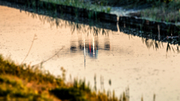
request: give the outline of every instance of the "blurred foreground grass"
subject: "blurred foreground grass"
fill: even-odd
[[[8,59],[6,59],[0,55],[0,100],[7,101],[59,101],[63,100],[68,101],[129,101],[124,92],[122,95],[119,99],[116,97],[114,91],[112,94],[104,91],[105,92],[97,92],[91,89],[90,86],[85,83],[85,80],[76,80],[76,79],[72,82],[66,82],[65,84],[65,70],[61,67],[62,72],[62,76],[56,77],[51,74],[47,71],[42,71],[38,66],[36,67],[32,67],[28,65],[26,67],[25,63],[24,65],[15,64],[12,60]]]

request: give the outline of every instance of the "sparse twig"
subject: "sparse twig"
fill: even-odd
[[[54,54],[54,55],[47,59],[37,64],[33,65],[34,66],[41,64],[41,65],[46,62],[48,61],[57,55],[58,55],[58,53],[66,46],[64,46],[60,49],[59,50],[59,51]]]
[[[28,52],[25,57],[21,63],[23,63],[28,56],[31,50],[35,40],[37,39],[37,35],[35,34],[33,38],[33,40],[29,49]]]

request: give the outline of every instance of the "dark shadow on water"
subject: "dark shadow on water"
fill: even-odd
[[[171,34],[165,34],[161,35],[157,30],[156,33],[151,31],[147,29],[149,28],[143,29],[131,26],[125,23],[121,23],[117,25],[115,24],[99,21],[95,21],[91,19],[83,18],[75,16],[72,16],[68,14],[57,13],[56,11],[46,10],[35,7],[31,7],[22,5],[20,4],[12,3],[5,1],[0,0],[0,5],[2,5],[15,8],[20,9],[20,12],[25,11],[25,13],[32,17],[33,18],[39,19],[44,23],[46,22],[50,24],[51,28],[52,26],[56,26],[58,28],[70,26],[72,33],[73,34],[75,30],[88,35],[88,34],[90,31],[93,36],[98,36],[98,34],[106,34],[106,37],[108,33],[109,35],[109,31],[115,31],[115,32],[119,30],[119,31],[129,35],[130,37],[137,36],[142,38],[142,42],[148,47],[146,48],[152,48],[156,50],[162,47],[166,47],[166,52],[171,51],[171,50],[175,52],[175,51],[179,53],[179,45],[180,43],[179,36],[166,36]],[[95,45],[97,46],[89,45],[86,39],[85,49],[83,43],[84,39],[78,39],[78,45],[76,46],[73,42],[72,40],[71,44],[72,43],[70,47],[71,52],[76,52],[79,50],[84,50],[84,49],[88,50],[88,53],[94,52],[89,56],[94,57],[94,53],[98,53],[99,52],[95,52],[99,50],[99,49],[110,50],[110,41],[105,39],[104,47],[103,48],[99,48],[98,44]],[[168,43],[167,46],[163,46],[163,42],[167,42]],[[95,43],[98,43],[98,41],[94,40]],[[174,48],[174,44],[175,46],[177,48]],[[95,47],[94,48],[94,49],[91,48]],[[90,41],[92,40],[87,40]]]
[[[156,50],[160,48],[166,47],[166,52],[171,51],[172,48],[173,52],[175,52],[179,53],[179,46],[180,42],[179,35],[178,36],[176,35],[177,36],[168,35],[171,33],[168,33],[164,34],[166,33],[161,34],[160,31],[155,31],[142,29],[138,27],[135,27],[131,25],[129,25],[125,23],[120,23],[118,27],[119,27],[120,32],[125,32],[123,33],[128,34],[130,38],[136,36],[140,37],[142,38],[142,42],[148,47],[146,48],[152,48]],[[167,46],[164,46],[163,43],[167,43]]]

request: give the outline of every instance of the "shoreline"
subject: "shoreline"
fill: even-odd
[[[146,27],[149,27],[153,29],[158,30],[157,28],[157,25],[160,25],[160,29],[163,28],[163,30],[175,28],[176,32],[180,31],[180,23],[175,23],[163,21],[160,21],[154,20],[150,18],[143,17],[139,17],[134,14],[133,16],[130,15],[128,15],[133,13],[128,10],[123,12],[127,14],[120,16],[120,14],[114,12],[113,14],[102,12],[97,11],[89,10],[83,8],[79,8],[71,6],[62,5],[50,3],[48,2],[40,1],[36,0],[36,3],[32,3],[34,2],[32,0],[29,4],[25,4],[25,1],[22,3],[22,1],[16,1],[18,4],[18,2],[25,5],[29,5],[30,6],[35,7],[35,9],[39,8],[37,7],[49,10],[52,10],[60,14],[64,13],[68,13],[79,17],[82,17],[90,19],[103,21],[113,23],[120,23],[125,22],[126,24],[135,25],[142,25]],[[133,11],[134,13],[138,13],[138,11]],[[172,34],[178,34],[176,33],[169,33]],[[10,0],[6,0],[11,2],[13,2]],[[154,26],[156,26],[156,27],[152,28]],[[36,4],[37,2],[39,4]],[[149,24],[148,23],[150,23],[150,27]],[[167,30],[166,32],[168,33]],[[111,12],[113,12],[112,10]]]
[[[97,27],[97,28],[101,28],[110,29],[114,31],[118,31],[118,29],[126,28],[124,29],[131,28],[138,30],[136,31],[140,30],[140,31],[153,33],[154,36],[156,36],[156,38],[151,38],[156,40],[160,40],[164,41],[164,38],[170,39],[168,37],[174,38],[177,39],[179,38],[179,35],[180,27],[175,25],[175,24],[163,22],[158,22],[149,20],[145,20],[137,17],[131,16],[122,16],[118,17],[117,22],[107,22],[103,20],[97,20],[86,18],[85,17],[83,21],[81,17],[77,17],[76,19],[76,16],[72,15],[72,17],[70,18],[73,22],[77,20],[78,20],[78,23],[84,23],[88,25],[89,24],[90,24]],[[58,17],[62,18],[64,17],[61,17],[62,13],[58,14],[54,13],[55,14],[56,16],[54,17]],[[36,11],[36,9],[33,10],[29,12],[34,12],[38,14],[39,11]],[[105,22],[108,26],[102,26]],[[29,11],[28,8],[23,10],[27,11],[25,10]],[[100,25],[99,25],[95,23],[100,23]],[[69,13],[70,15],[73,13]],[[42,15],[44,15],[43,12]],[[66,20],[68,19],[63,19]],[[118,22],[118,27],[117,25]],[[138,33],[137,35],[139,36]],[[162,38],[160,37],[163,36]],[[66,16],[68,16],[67,14]],[[92,22],[93,20],[93,24]],[[44,9],[43,10],[44,12]],[[50,13],[51,16],[53,13],[51,15]]]

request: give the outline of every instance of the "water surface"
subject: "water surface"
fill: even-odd
[[[86,24],[76,24],[70,21],[57,18],[55,19],[45,15],[40,15],[9,7],[4,6],[0,6],[0,54],[6,57],[9,57],[17,63],[26,63],[31,65],[35,65],[43,62],[43,66],[45,70],[49,70],[51,74],[57,75],[61,74],[60,68],[63,67],[66,69],[68,80],[71,73],[71,77],[84,78],[91,83],[91,87],[94,88],[94,75],[96,75],[97,81],[97,89],[115,90],[117,96],[118,96],[129,87],[129,91],[130,101],[139,101],[143,95],[144,101],[153,101],[153,95],[156,94],[155,101],[180,101],[180,86],[180,67],[180,55],[177,49],[177,45],[170,45],[172,49],[167,52],[167,43],[143,38],[119,31],[115,31],[108,29],[98,28],[94,26],[90,26]],[[58,27],[54,22],[58,21]],[[111,85],[109,85],[109,80],[111,80]],[[155,47],[157,43],[159,47]]]

